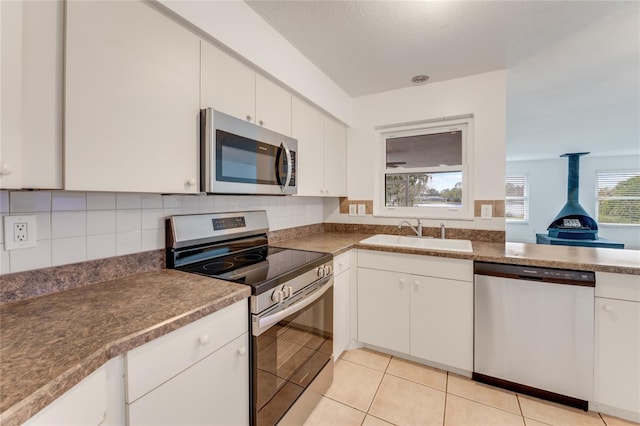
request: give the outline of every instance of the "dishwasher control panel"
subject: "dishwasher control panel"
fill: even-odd
[[[568,270],[542,267],[505,264],[483,262],[474,262],[474,274],[479,275],[497,276],[501,277],[519,279],[539,281],[564,284],[578,285],[595,287],[595,273],[591,271]]]

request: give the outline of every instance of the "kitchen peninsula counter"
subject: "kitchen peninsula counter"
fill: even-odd
[[[83,379],[110,359],[248,297],[251,293],[248,286],[168,269],[130,276],[57,293],[2,305],[0,311],[0,424],[11,425],[22,423]]]
[[[353,248],[411,254],[416,254],[510,264],[579,270],[583,270],[640,275],[640,251],[600,248],[543,245],[524,243],[496,243],[472,241],[473,253],[440,250],[416,249],[367,244],[363,244],[359,242],[373,234],[356,234],[336,232],[323,232],[283,241],[279,241],[273,244],[281,247],[326,252],[337,255]]]

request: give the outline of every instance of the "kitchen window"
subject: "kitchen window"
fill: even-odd
[[[527,223],[528,221],[529,200],[528,193],[528,182],[526,176],[507,176],[505,190],[505,216],[507,222],[520,223]]]
[[[429,121],[390,129],[383,129],[381,134],[382,148],[382,161],[379,188],[376,192],[375,214],[380,216],[434,218],[453,218],[472,219],[471,203],[472,198],[470,180],[471,173],[472,117],[467,116],[461,119]]]
[[[596,171],[597,182],[596,207],[596,219],[600,224],[629,225],[640,225],[640,168],[635,170],[613,171]]]

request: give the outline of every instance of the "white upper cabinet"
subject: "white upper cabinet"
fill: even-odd
[[[333,119],[325,117],[324,122],[324,177],[325,195],[332,196],[347,196],[347,130],[345,126]]]
[[[205,41],[201,41],[201,108],[210,107],[214,109],[286,135],[291,135],[291,94],[281,87],[262,76],[213,45]]]
[[[1,33],[1,73],[0,91],[1,95],[0,166],[0,189],[34,188],[39,189],[62,189],[62,115],[63,1],[56,0],[46,2],[24,1],[17,2],[0,1]]]
[[[301,100],[294,97],[292,103],[292,137],[298,140],[298,180],[299,184],[298,195],[311,196],[347,196],[347,131],[344,125],[326,116],[318,110]]]
[[[256,114],[257,124],[282,134],[291,136],[291,122],[292,98],[291,94],[282,88],[258,74],[256,77]]]
[[[216,47],[204,41],[201,41],[201,88],[200,107],[205,108],[209,107],[244,120],[255,123],[255,72]]]
[[[65,111],[65,189],[75,190],[193,193],[198,191],[199,68],[200,60],[199,38],[143,2],[94,2],[72,1],[67,3]]]
[[[298,187],[298,195],[313,196],[321,196],[324,189],[324,151],[323,128],[323,115],[317,110],[308,104],[294,97],[292,103],[292,137],[298,140],[298,153],[297,157],[298,163],[297,173]]]

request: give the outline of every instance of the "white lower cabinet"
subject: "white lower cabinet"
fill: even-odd
[[[595,352],[594,361],[595,383],[594,398],[597,405],[596,410],[634,421],[640,422],[640,287],[637,281],[637,276],[608,273],[597,273],[596,280],[595,323]]]
[[[128,419],[130,425],[245,425],[249,424],[248,387],[247,332],[129,405],[128,410]]]
[[[124,411],[124,401],[122,389],[122,356],[112,359],[106,364],[96,370],[24,423],[29,426],[80,425],[114,425],[121,424],[125,419],[118,414]]]
[[[473,361],[473,283],[471,282],[420,276],[412,276],[410,314],[410,329],[411,355],[424,359],[468,371],[472,371]]]
[[[359,341],[395,351],[409,354],[410,350],[410,315],[409,311],[410,295],[408,289],[408,283],[409,275],[395,272],[369,269],[358,267],[358,337]]]
[[[473,261],[425,256],[358,250],[357,286],[358,296],[358,341],[461,370],[472,371],[473,361]]]
[[[247,301],[243,300],[126,353],[127,417],[129,425],[247,425],[249,421],[249,395],[248,310]]]
[[[350,260],[352,255],[351,250],[334,258],[334,333],[333,348],[334,360],[337,360],[343,351],[348,347],[351,340],[351,307],[352,277],[350,265]]]

